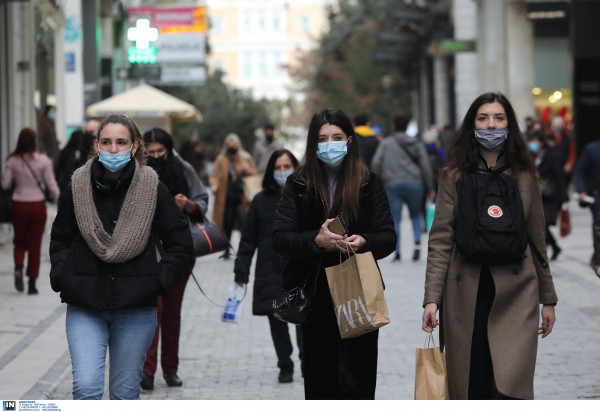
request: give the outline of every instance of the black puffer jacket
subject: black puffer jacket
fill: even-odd
[[[258,248],[254,282],[252,311],[254,315],[266,315],[272,313],[272,302],[277,296],[281,288],[282,274],[282,257],[273,250],[272,234],[276,208],[282,193],[273,189],[261,191],[254,197],[245,220],[234,268],[236,282],[248,283],[251,263],[254,253]]]
[[[310,191],[309,198],[305,199],[306,185],[301,177],[295,173],[288,178],[284,192],[277,208],[273,232],[273,245],[277,252],[291,258],[284,268],[283,288],[287,289],[297,286],[303,286],[307,278],[312,275],[312,282],[308,286],[309,292],[314,295],[316,284],[316,273],[324,276],[324,264],[330,264],[332,256],[327,257],[327,262],[323,262],[324,255],[332,255],[316,245],[314,241],[322,225],[327,218],[324,214],[323,202]],[[362,185],[358,222],[347,222],[349,234],[361,235],[367,242],[366,247],[358,252],[371,251],[375,260],[384,258],[395,250],[396,234],[388,200],[381,182],[375,175],[371,174],[369,180]],[[339,259],[339,253],[335,253],[334,260]]]
[[[155,305],[158,295],[165,295],[184,272],[193,254],[192,239],[186,220],[164,184],[159,181],[156,208],[150,236],[146,249],[138,256],[126,262],[120,263],[107,263],[101,260],[91,251],[82,235],[76,222],[71,184],[60,197],[57,216],[52,226],[50,248],[51,270],[50,274],[52,290],[60,293],[62,301],[76,306],[93,308],[98,310],[131,308]],[[102,184],[102,166],[96,159],[92,167],[93,197],[99,217],[107,233],[112,234],[115,228],[123,202],[134,173],[134,162],[129,162],[119,180],[110,189]]]

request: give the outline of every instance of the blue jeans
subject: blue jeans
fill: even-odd
[[[149,307],[114,310],[98,310],[68,305],[66,317],[66,331],[72,363],[73,377],[73,400],[90,399],[100,400],[104,392],[105,362],[107,347],[110,351],[109,394],[111,399],[139,399],[140,387],[145,356],[153,337],[157,324],[156,307]]]
[[[400,254],[400,246],[401,242],[400,231],[400,226],[401,220],[403,203],[407,204],[412,222],[415,243],[420,243],[421,239],[421,221],[420,216],[423,196],[425,191],[423,184],[419,183],[401,183],[387,186],[385,188],[394,222],[397,237],[396,254]]]

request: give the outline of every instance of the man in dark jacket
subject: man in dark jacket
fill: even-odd
[[[371,170],[371,161],[379,143],[375,131],[371,128],[368,115],[364,114],[360,114],[354,117],[354,131],[356,135],[356,139],[362,157],[368,168]]]

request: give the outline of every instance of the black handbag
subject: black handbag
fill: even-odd
[[[295,287],[289,290],[282,290],[279,296],[274,300],[272,305],[273,311],[273,315],[276,319],[298,325],[305,323],[310,309],[310,299],[304,287]]]
[[[0,223],[11,223],[11,213],[12,197],[14,186],[7,190],[0,189]]]
[[[187,216],[188,220],[192,237],[196,257],[199,257],[225,250],[230,246],[228,238],[222,228],[214,222],[210,222],[203,214],[201,222],[194,222]]]
[[[550,182],[546,182],[548,183],[540,183],[540,189],[541,195],[543,200],[552,200],[555,198],[555,194],[554,185]]]

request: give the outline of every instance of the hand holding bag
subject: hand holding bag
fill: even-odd
[[[448,400],[448,392],[445,354],[441,351],[439,347],[436,347],[432,332],[428,332],[423,350],[417,347],[416,353],[415,388],[415,400]],[[431,343],[434,347],[429,347]]]
[[[382,279],[377,265],[371,252],[356,254],[352,249],[352,255],[338,265],[326,268],[326,274],[337,320],[340,334],[342,339],[357,337],[386,325],[390,322],[387,305],[384,295]]]

